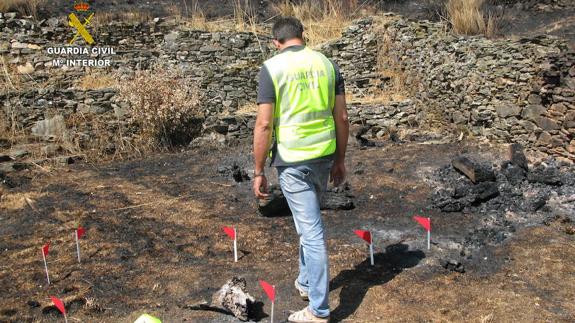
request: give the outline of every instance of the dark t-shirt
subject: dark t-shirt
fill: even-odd
[[[276,101],[274,85],[270,74],[265,65],[261,69],[258,76],[258,87],[257,104],[272,103]],[[272,156],[270,164],[273,166],[292,166],[329,160],[333,160],[333,154],[315,159],[292,163],[283,161],[277,152],[275,141],[272,148]],[[345,82],[340,72],[339,67],[336,63],[330,60],[334,68],[335,74],[335,95],[341,95],[345,94]],[[284,49],[282,52],[289,51],[299,51],[304,49],[305,45],[295,45]]]

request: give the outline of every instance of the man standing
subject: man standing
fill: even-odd
[[[306,47],[303,38],[303,26],[298,19],[291,17],[277,19],[272,29],[273,43],[280,53],[265,62],[259,74],[258,113],[254,131],[255,174],[253,188],[257,198],[267,198],[267,183],[264,167],[270,146],[272,151],[272,165],[277,168],[281,189],[288,202],[300,240],[299,256],[299,274],[294,283],[301,297],[309,301],[309,306],[289,316],[289,322],[329,322],[329,264],[323,224],[320,212],[320,199],[327,186],[328,175],[337,187],[343,182],[346,172],[344,162],[349,129],[344,90],[344,83],[337,66],[322,54]],[[275,141],[272,148],[272,129]]]

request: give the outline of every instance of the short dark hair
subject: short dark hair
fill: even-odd
[[[299,19],[292,17],[281,17],[277,19],[272,28],[272,34],[273,38],[283,44],[286,41],[297,38],[303,39],[303,26]]]

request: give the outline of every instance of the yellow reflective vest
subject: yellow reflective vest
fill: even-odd
[[[332,112],[334,107],[335,97],[335,71],[331,61],[322,54],[306,47],[297,51],[285,51],[268,60],[264,64],[269,72],[275,88],[274,129],[277,148],[277,152],[284,162],[299,162],[319,158],[333,154],[336,149],[335,125]]]

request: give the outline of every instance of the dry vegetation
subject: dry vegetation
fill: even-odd
[[[187,144],[200,129],[198,119],[203,117],[200,106],[198,89],[194,82],[186,80],[181,70],[170,66],[164,66],[159,64],[146,71],[137,71],[133,79],[119,84],[120,95],[132,105],[132,117],[142,130],[143,146],[171,146],[183,144]]]
[[[294,16],[300,19],[304,25],[306,42],[311,46],[317,45],[339,37],[343,29],[350,24],[352,20],[368,13],[372,8],[367,6],[365,1],[360,3],[358,0],[345,0],[341,1],[335,0],[330,0],[314,1],[308,0],[297,3],[287,0],[275,6],[278,15],[287,16]]]
[[[77,87],[83,90],[93,90],[107,88],[112,88],[117,86],[118,82],[117,78],[112,75],[108,74],[104,74],[88,73],[90,74],[85,74],[78,80]]]
[[[488,37],[494,36],[497,30],[497,19],[494,14],[485,12],[484,8],[485,0],[449,0],[446,5],[446,12],[450,23],[454,31],[459,34],[466,35],[477,35],[482,34]]]
[[[123,11],[109,11],[99,12],[94,15],[93,24],[95,27],[106,25],[112,22],[116,22],[137,23],[144,23],[152,20],[153,16],[150,11],[135,9],[137,10]]]
[[[38,17],[38,10],[41,5],[47,1],[44,0],[2,0],[0,3],[0,12],[18,12],[22,15],[27,16],[32,16],[36,18]]]

